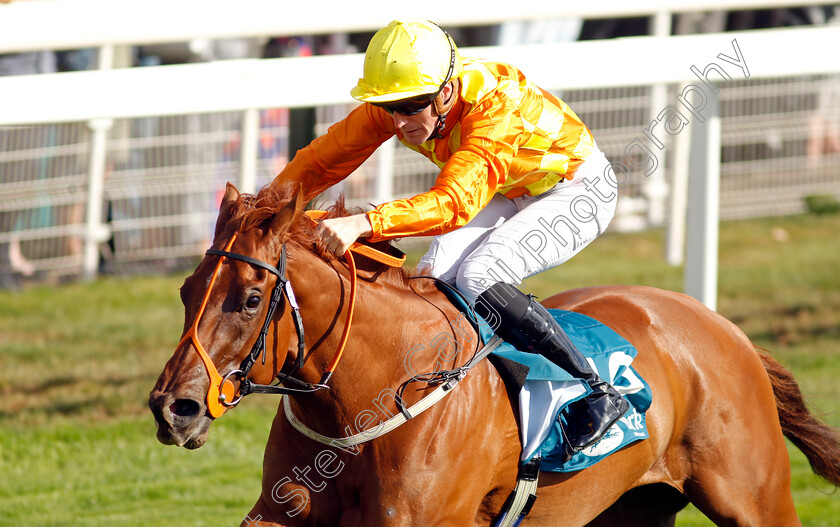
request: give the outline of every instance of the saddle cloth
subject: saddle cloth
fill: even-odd
[[[603,323],[577,312],[549,309],[550,313],[602,378],[609,381],[630,403],[630,408],[599,442],[573,455],[570,460],[565,460],[565,447],[562,427],[565,422],[564,411],[571,403],[585,397],[591,390],[584,381],[573,377],[564,370],[541,355],[521,352],[505,342],[492,353],[491,358],[497,369],[510,369],[507,365],[511,360],[520,372],[500,372],[506,381],[519,377],[514,383],[518,391],[521,441],[523,446],[521,463],[537,456],[541,456],[540,471],[569,472],[584,469],[631,443],[648,438],[645,414],[652,401],[651,389],[631,365],[637,354],[636,348],[620,335]],[[485,343],[494,335],[489,325],[479,317],[477,329]],[[463,300],[448,294],[452,302],[463,312],[470,313]]]

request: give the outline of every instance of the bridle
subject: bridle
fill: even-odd
[[[282,246],[280,259],[276,267],[260,260],[230,251],[237,236],[234,234],[223,250],[208,249],[205,254],[212,256],[220,256],[193,324],[179,343],[179,349],[187,340],[191,341],[203,362],[210,378],[210,384],[206,397],[208,411],[213,418],[219,417],[230,407],[235,405],[246,395],[263,387],[252,382],[246,377],[262,353],[264,365],[266,351],[265,342],[274,313],[284,294],[291,308],[294,324],[298,339],[298,354],[293,372],[303,366],[305,341],[302,319],[290,282],[285,276],[286,262],[286,245]],[[205,310],[214,285],[226,258],[242,261],[265,270],[274,275],[276,280],[270,296],[265,318],[260,332],[249,353],[237,369],[232,370],[222,377],[198,338],[198,327]],[[285,388],[277,386],[266,386],[286,393],[297,392],[309,392],[327,388],[323,382],[315,385],[298,381],[304,386],[299,389]],[[239,379],[239,396],[236,395],[236,389],[231,381],[231,376]]]
[[[201,358],[210,379],[206,400],[208,411],[213,418],[220,417],[229,408],[236,405],[246,395],[251,393],[296,394],[309,393],[329,388],[328,383],[345,349],[352,321],[356,292],[356,267],[351,251],[359,253],[395,267],[401,266],[405,259],[391,256],[365,245],[354,243],[344,255],[349,267],[351,288],[347,320],[337,349],[318,383],[309,383],[291,376],[302,367],[305,361],[305,343],[302,317],[290,281],[286,276],[287,256],[286,243],[282,245],[280,258],[277,266],[231,251],[236,237],[235,233],[223,250],[207,249],[205,256],[220,256],[212,275],[198,312],[192,325],[178,344],[178,349],[189,339]],[[198,338],[198,327],[217,277],[226,258],[244,262],[267,271],[276,277],[261,330],[250,351],[237,369],[233,369],[224,376],[220,375],[215,365]],[[278,384],[266,385],[255,383],[248,379],[248,374],[261,355],[263,365],[266,357],[266,338],[277,307],[284,295],[290,307],[298,341],[296,361],[288,373],[277,372]],[[308,216],[313,220],[323,215],[324,211],[308,211]],[[231,380],[232,376],[239,380],[239,395]],[[289,383],[300,386],[296,389],[280,385]]]

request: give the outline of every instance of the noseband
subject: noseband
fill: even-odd
[[[303,366],[305,341],[301,315],[290,282],[285,276],[286,264],[286,245],[283,245],[279,262],[276,267],[251,257],[229,251],[236,238],[235,233],[224,250],[210,249],[204,254],[221,256],[214,270],[195,320],[179,344],[180,348],[187,340],[191,341],[202,360],[210,378],[210,384],[206,398],[208,411],[213,418],[219,417],[230,407],[238,403],[244,395],[258,391],[265,391],[271,393],[304,393],[326,388],[325,382],[315,385],[292,378],[290,374]],[[237,369],[232,370],[222,377],[198,338],[198,326],[205,310],[216,279],[226,258],[235,259],[266,270],[277,277],[271,293],[262,328],[250,352]],[[298,339],[298,355],[293,370],[280,381],[287,381],[302,385],[299,389],[259,385],[250,381],[247,376],[261,354],[265,363],[266,350],[265,345],[267,333],[279,302],[284,295],[288,299]],[[239,395],[230,379],[235,376],[239,381]]]

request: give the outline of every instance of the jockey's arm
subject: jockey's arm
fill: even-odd
[[[396,200],[381,204],[367,214],[373,230],[372,240],[376,241],[400,237],[422,235],[437,235],[451,231],[466,224],[487,204],[508,176],[523,128],[521,117],[508,100],[488,100],[481,103],[459,121],[460,131],[460,145],[448,159],[430,190],[410,198]]]
[[[297,183],[301,184],[305,200],[310,200],[318,194],[349,176],[358,167],[386,140],[395,134],[393,123],[385,112],[381,111],[369,104],[362,104],[353,110],[347,117],[330,127],[327,133],[315,139],[307,146],[298,151],[294,157],[274,179],[270,186],[278,189],[284,185]]]

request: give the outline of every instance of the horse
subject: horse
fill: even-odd
[[[420,400],[433,389],[420,373],[462,367],[477,346],[477,335],[433,281],[361,256],[357,268],[329,253],[317,239],[297,189],[262,189],[257,195],[241,194],[229,184],[217,219],[212,247],[180,290],[186,316],[183,337],[148,397],[160,442],[195,449],[205,444],[212,421],[237,404],[249,384],[266,386],[280,377],[289,388],[273,421],[264,456],[261,494],[241,525],[282,526],[486,526],[492,524],[516,482],[521,448],[515,397],[491,361],[478,361],[445,398],[383,435],[359,445],[323,444],[298,431],[288,416],[320,435],[339,438],[374,429]],[[738,526],[800,526],[790,489],[791,477],[785,435],[807,456],[815,473],[840,486],[840,440],[837,431],[810,414],[792,374],[746,337],[736,325],[686,295],[642,286],[597,286],[566,291],[544,300],[544,306],[580,312],[607,324],[639,350],[633,368],[647,381],[654,399],[646,414],[649,438],[627,446],[589,468],[577,472],[540,474],[537,499],[524,523],[537,526],[674,525],[677,512],[691,502],[716,524]],[[354,316],[341,360],[335,364],[350,310]],[[341,202],[328,211],[328,218],[348,213]],[[271,309],[269,296],[279,289],[283,290]],[[370,245],[391,252],[388,242]]]

